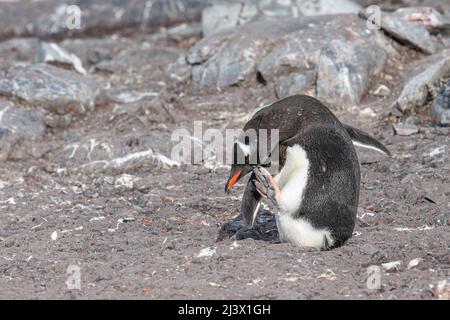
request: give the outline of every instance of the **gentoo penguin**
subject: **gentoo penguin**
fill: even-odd
[[[340,246],[352,236],[358,207],[360,182],[360,168],[354,145],[364,146],[389,155],[388,149],[374,138],[359,130],[341,123],[326,106],[316,99],[305,95],[294,95],[257,110],[244,127],[244,132],[250,129],[258,131],[265,128],[268,133],[272,129],[278,129],[278,142],[276,146],[279,160],[276,172],[270,174],[266,168],[273,166],[274,159],[269,159],[275,150],[268,150],[268,159],[264,160],[259,157],[258,143],[252,145],[248,139],[234,143],[233,160],[230,176],[224,188],[228,192],[239,179],[251,173],[242,199],[241,212],[246,223],[252,226],[262,197],[267,198],[276,206],[275,214],[280,240],[292,243],[299,246],[326,250]],[[242,156],[243,162],[238,161],[238,155]],[[256,163],[249,163],[252,156]]]

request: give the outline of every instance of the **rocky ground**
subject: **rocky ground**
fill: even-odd
[[[221,1],[159,1],[153,6],[138,0],[126,2],[108,1],[78,1],[82,16],[79,28],[69,29],[64,23],[70,1],[0,2],[0,111],[0,298],[20,298],[256,299],[449,299],[450,283],[450,160],[450,4],[440,0],[342,1],[285,1],[236,1],[224,7]],[[212,156],[194,165],[170,156],[176,141],[170,141],[175,129],[186,129],[193,148],[200,148],[194,136],[194,121],[202,121],[203,129],[241,128],[254,108],[296,93],[312,94],[325,102],[342,121],[369,132],[385,144],[394,155],[390,159],[358,149],[362,173],[361,196],[354,236],[343,246],[331,251],[311,251],[278,242],[273,218],[262,208],[255,231],[243,228],[238,216],[243,183],[226,196],[223,190],[229,168]],[[369,4],[381,6],[381,30],[367,24]],[[80,270],[81,282],[74,280]]]

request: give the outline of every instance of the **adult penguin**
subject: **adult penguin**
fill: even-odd
[[[352,236],[355,224],[359,198],[360,180],[360,168],[354,145],[370,148],[389,155],[391,154],[385,146],[364,132],[341,123],[326,106],[316,99],[305,95],[294,95],[257,110],[244,127],[244,133],[251,131],[256,132],[255,141],[251,141],[245,134],[234,144],[233,161],[229,178],[224,189],[229,191],[237,181],[251,172],[242,200],[241,211],[247,224],[253,224],[262,197],[267,198],[274,204],[277,224],[280,240],[290,242],[301,247],[315,248],[325,250],[340,246]],[[269,140],[273,129],[278,129],[278,142],[273,147],[267,144],[267,150],[261,150],[261,130],[265,130]],[[271,174],[266,168],[276,171]],[[274,159],[274,154],[278,154],[278,159]],[[261,152],[268,157],[260,156]]]

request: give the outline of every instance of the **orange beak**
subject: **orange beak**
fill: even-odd
[[[228,181],[225,187],[225,191],[228,192],[230,191],[233,186],[238,180],[241,174],[240,170],[239,172],[235,173]]]

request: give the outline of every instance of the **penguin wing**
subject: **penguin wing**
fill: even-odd
[[[254,221],[260,204],[261,196],[256,190],[255,185],[253,181],[257,178],[253,172],[252,173],[245,189],[242,200],[241,205],[241,213],[246,224],[253,226]]]
[[[391,156],[391,154],[389,150],[380,142],[368,134],[358,129],[357,129],[345,124],[343,124],[343,125],[350,137],[354,145],[367,148],[374,149],[389,156]]]

